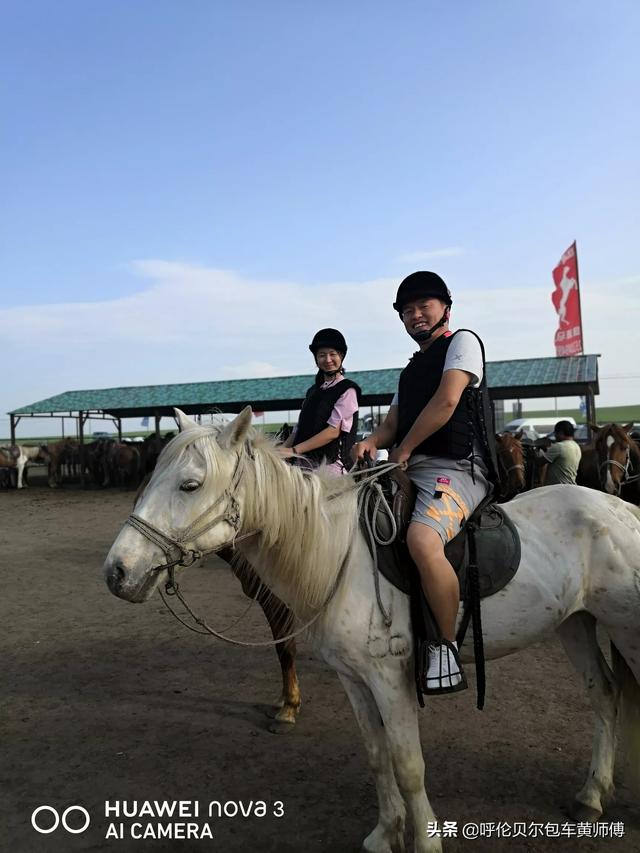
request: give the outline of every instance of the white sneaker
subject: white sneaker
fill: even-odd
[[[426,666],[426,676],[422,692],[429,694],[436,694],[453,692],[467,688],[467,684],[465,676],[457,654],[457,643],[444,641],[440,645],[430,644],[428,648]]]

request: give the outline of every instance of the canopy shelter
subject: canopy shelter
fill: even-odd
[[[307,389],[313,382],[313,376],[305,374],[296,376],[70,391],[10,411],[11,441],[15,443],[16,426],[23,417],[70,417],[78,420],[78,435],[82,441],[87,418],[102,418],[114,420],[121,438],[122,418],[154,417],[157,433],[161,416],[174,416],[173,408],[177,407],[192,415],[220,412],[237,413],[249,404],[255,412],[300,410]],[[574,356],[487,362],[487,380],[492,400],[572,396],[585,396],[587,403],[587,421],[595,422],[595,395],[599,392],[597,355]],[[391,368],[382,370],[350,371],[347,375],[362,388],[362,406],[389,405],[396,390],[401,368]]]

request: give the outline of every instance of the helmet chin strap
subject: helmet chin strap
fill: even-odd
[[[339,368],[334,371],[330,372],[322,370],[323,375],[328,378],[331,379],[335,378],[338,374],[342,374],[345,372],[344,371],[341,365]]]
[[[411,337],[418,343],[420,344],[424,343],[430,339],[435,331],[445,325],[449,317],[449,309],[446,308],[441,319],[433,326],[429,329],[414,333],[410,333]]]

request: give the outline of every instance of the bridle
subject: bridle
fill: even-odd
[[[191,626],[173,610],[161,593],[165,605],[175,618],[191,631],[202,634],[208,634],[233,645],[248,647],[257,647],[277,645],[295,637],[304,632],[321,617],[342,581],[347,566],[350,560],[355,540],[352,540],[342,560],[335,580],[324,603],[305,624],[287,636],[264,642],[244,642],[228,637],[213,628],[193,611],[182,594],[174,576],[175,566],[188,567],[206,555],[217,552],[240,541],[257,535],[260,531],[254,531],[239,535],[240,523],[239,505],[233,493],[242,480],[245,457],[256,460],[248,441],[239,453],[230,482],[224,492],[187,527],[172,537],[134,513],[130,514],[126,522],[145,537],[164,551],[167,561],[150,569],[149,574],[167,570],[168,579],[165,585],[165,593],[169,596],[176,596],[198,627]],[[215,548],[203,550],[188,547],[188,545],[220,521],[226,521],[234,530],[231,538]],[[354,472],[366,474],[363,480],[376,478],[388,470],[398,467],[397,463],[387,463],[372,471]],[[210,512],[226,498],[227,504],[225,510],[213,518],[209,518]],[[181,556],[171,559],[176,549]]]
[[[503,458],[504,453],[507,452],[513,457],[513,447],[501,447],[497,455],[499,465],[505,475],[505,479],[508,480],[510,473],[515,470],[522,470],[523,475],[526,469],[524,463],[515,463],[509,466],[508,467]],[[505,485],[508,491],[509,484],[507,481]],[[524,488],[524,484],[517,490],[520,491]],[[504,492],[506,495],[507,491]]]
[[[610,447],[607,453],[607,459],[600,463],[598,471],[601,484],[606,492],[606,474],[603,482],[602,470],[608,471],[608,466],[610,465],[622,471],[622,475],[619,482],[616,484],[618,492],[623,485],[637,478],[630,478],[629,474],[631,467],[631,454],[630,447],[627,445],[626,456],[626,460],[624,464],[609,458]]]
[[[257,530],[239,537],[240,521],[239,505],[234,493],[242,479],[245,456],[243,449],[239,452],[229,485],[215,501],[211,504],[188,526],[172,537],[135,513],[130,514],[125,522],[162,550],[167,558],[165,562],[149,569],[150,574],[158,573],[166,570],[169,574],[165,589],[167,595],[175,595],[178,590],[174,575],[174,567],[189,567],[206,555],[217,552],[240,540],[256,535]],[[225,522],[231,526],[233,534],[228,540],[214,548],[203,550],[188,546],[221,521]],[[227,501],[223,511],[213,517],[210,517],[213,510],[223,502]],[[246,445],[247,455],[254,459],[251,449]],[[178,551],[180,556],[173,557]]]

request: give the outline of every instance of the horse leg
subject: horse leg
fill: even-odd
[[[617,685],[620,691],[620,705],[619,738],[620,752],[625,758],[627,782],[635,796],[640,799],[640,629],[636,615],[631,625],[625,627],[617,626],[613,628],[607,627],[612,646],[612,666]]]
[[[596,635],[596,619],[587,611],[580,611],[569,617],[557,630],[566,653],[574,667],[582,677],[595,718],[591,762],[586,783],[576,796],[571,808],[572,817],[578,821],[597,821],[602,814],[604,802],[612,796],[614,788],[613,777],[615,758],[616,731],[619,691],[613,674],[598,645]]]
[[[399,790],[394,773],[393,764],[384,726],[371,691],[365,684],[346,675],[337,673],[349,699],[362,734],[371,770],[374,776],[377,792],[379,812],[378,824],[363,842],[363,849],[369,853],[393,853],[404,850],[405,805]]]
[[[274,723],[269,727],[271,732],[282,733],[288,730],[288,726],[295,723],[298,714],[301,706],[301,697],[296,669],[296,646],[295,637],[276,644],[276,650],[281,668],[283,685],[281,697],[274,703],[274,707],[278,709],[274,719]],[[257,599],[261,606],[269,624],[274,640],[287,636],[293,630],[294,622],[293,613],[274,595],[261,584]]]
[[[417,704],[412,677],[408,673],[414,666],[410,659],[400,668],[389,668],[374,674],[369,685],[384,725],[391,753],[397,784],[407,806],[414,828],[414,853],[442,853],[441,837],[429,837],[428,824],[435,826],[437,819],[426,794],[425,785],[425,766],[418,727]]]
[[[217,555],[230,564],[241,584],[244,593],[247,597],[258,600],[270,627],[274,641],[286,636],[292,631],[294,618],[292,612],[267,588],[262,584],[258,576],[248,564],[233,564],[234,551],[230,548],[225,548]],[[269,730],[275,733],[285,733],[295,721],[301,706],[301,697],[296,670],[296,639],[292,638],[283,642],[276,642],[275,646],[282,673],[282,695],[273,705],[279,709]]]
[[[22,489],[24,485],[23,478],[23,474],[25,466],[25,461],[19,458],[16,464],[17,472],[17,489]]]

